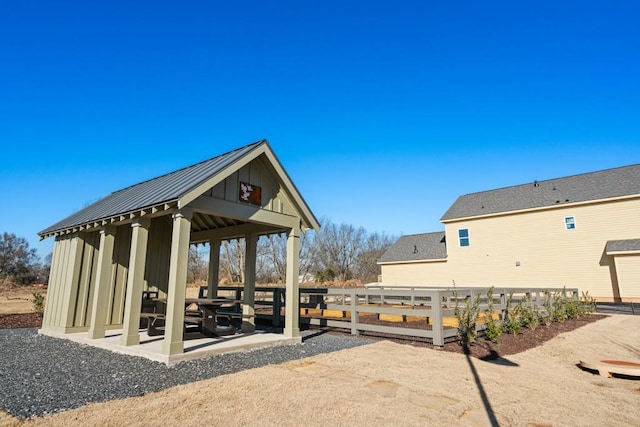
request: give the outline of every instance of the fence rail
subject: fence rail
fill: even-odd
[[[467,298],[475,299],[479,297],[481,313],[489,309],[488,287],[441,288],[393,287],[374,286],[363,288],[300,288],[301,323],[347,329],[356,336],[364,331],[430,339],[434,346],[443,346],[445,340],[456,336],[458,332],[454,322],[456,307],[463,306]],[[515,305],[522,300],[528,298],[532,304],[542,308],[545,300],[545,292],[571,300],[579,298],[578,288],[521,288],[493,287],[493,309],[504,319],[505,312],[508,308],[507,299],[511,294],[511,304]],[[256,287],[255,303],[256,317],[270,320],[273,326],[277,328],[284,324],[285,289],[276,287]],[[231,297],[241,301],[243,294],[243,287],[228,287],[220,286],[218,295]],[[391,317],[414,320],[401,327],[379,322]],[[476,322],[476,332],[486,328],[483,322]],[[375,316],[378,322],[367,322],[368,316]],[[200,293],[206,292],[206,287],[201,287]],[[417,325],[412,328],[407,325]]]

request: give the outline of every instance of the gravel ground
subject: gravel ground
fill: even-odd
[[[143,395],[179,385],[245,370],[354,347],[374,342],[366,339],[307,331],[303,332],[303,344],[283,346],[215,356],[193,361],[186,361],[170,367],[163,364],[138,357],[123,355],[65,340],[37,335],[37,329],[5,329],[0,331],[0,408],[20,418],[26,418],[60,412],[92,403]]]

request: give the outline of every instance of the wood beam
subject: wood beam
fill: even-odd
[[[207,242],[211,240],[227,240],[244,237],[247,234],[252,234],[263,235],[279,233],[286,230],[282,228],[276,228],[264,225],[250,223],[234,226],[226,227],[210,230],[195,232],[191,233],[190,243],[198,243]]]
[[[300,227],[300,220],[298,217],[266,210],[255,206],[218,199],[208,196],[200,196],[189,205],[194,211],[212,215],[231,218],[236,220],[253,222],[262,224],[290,229]]]

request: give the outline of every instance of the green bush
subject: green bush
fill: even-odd
[[[519,321],[522,327],[528,328],[534,330],[538,327],[540,319],[540,311],[537,305],[533,304],[531,300],[531,296],[527,294],[526,298],[519,302],[518,307]]]
[[[582,294],[581,299],[582,304],[585,309],[585,313],[594,313],[596,309],[596,299],[591,296],[590,296],[588,291],[584,292],[583,290]]]
[[[544,311],[540,313],[540,318],[543,323],[548,327],[553,321],[554,317],[553,299],[551,294],[547,289],[543,293],[544,298],[543,305]]]
[[[479,313],[480,297],[479,293],[474,300],[469,295],[465,299],[464,306],[460,307],[458,304],[458,295],[456,290],[454,290],[454,295],[456,302],[455,313],[458,323],[458,335],[465,347],[475,341],[476,337],[476,325]]]
[[[45,299],[44,297],[41,293],[35,292],[31,295],[33,295],[33,312],[38,315],[43,315],[44,313],[44,309]]]
[[[575,319],[585,315],[586,314],[586,310],[583,304],[580,300],[575,299],[569,301],[565,300],[565,312],[568,319]]]
[[[556,322],[563,323],[567,319],[566,306],[565,292],[563,291],[562,293],[558,292],[554,293],[553,298],[553,313],[552,320]]]
[[[494,306],[493,291],[494,287],[491,287],[487,292],[488,305],[488,309],[486,310],[486,314],[485,327],[486,325],[485,334],[486,338],[493,342],[498,342],[499,339],[502,333],[503,325],[501,320],[495,320],[493,317],[494,310]]]
[[[514,291],[511,291],[507,298],[505,313],[505,318],[503,323],[504,331],[511,334],[516,335],[520,332],[521,328],[520,322],[518,318],[519,317],[520,303],[513,307],[513,299]]]

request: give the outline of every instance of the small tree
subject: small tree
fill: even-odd
[[[521,326],[519,319],[519,313],[520,305],[513,306],[513,301],[514,291],[511,291],[508,295],[506,304],[505,317],[503,324],[505,332],[516,335],[520,332]]]
[[[33,298],[33,312],[38,315],[43,315],[44,313],[45,302],[45,298],[41,293],[35,292],[32,294]]]
[[[487,291],[488,307],[485,313],[486,317],[485,324],[486,327],[485,332],[486,337],[493,342],[498,342],[499,339],[502,333],[503,325],[500,319],[497,320],[493,318],[494,310],[494,301],[493,292],[494,288],[493,286]]]
[[[458,323],[458,335],[461,340],[464,347],[468,347],[471,343],[475,341],[476,335],[476,325],[480,310],[480,294],[477,294],[475,298],[467,295],[461,308],[458,302],[459,300],[457,290],[454,288],[455,308],[455,313]]]

